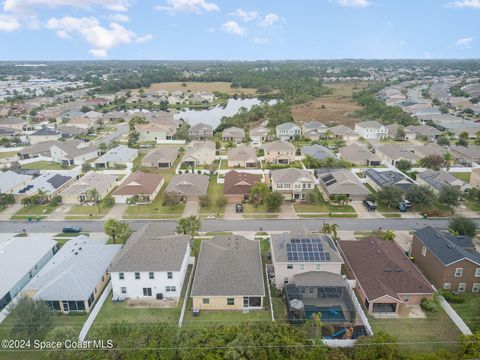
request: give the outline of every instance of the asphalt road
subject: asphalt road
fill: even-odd
[[[264,220],[256,219],[230,220],[202,220],[202,230],[206,232],[213,231],[300,231],[305,230],[309,231],[321,229],[323,223],[334,223],[339,225],[339,230],[348,231],[362,231],[375,230],[381,228],[384,230],[414,230],[429,225],[443,229],[448,229],[448,220],[446,219],[368,219],[294,219],[290,220],[268,219]],[[83,231],[94,232],[103,232],[103,221],[42,221],[38,222],[18,221],[2,221],[0,224],[0,233],[14,233],[22,231],[24,228],[27,232],[50,233],[61,232],[64,225],[76,225],[81,227]],[[161,223],[165,225],[165,233],[174,233],[176,226],[176,220],[152,220]],[[134,231],[145,224],[151,222],[146,220],[126,220]],[[476,219],[477,224],[480,225],[480,219]]]
[[[116,125],[116,130],[113,132],[95,141],[95,143],[104,143],[108,145],[109,144],[113,141],[116,140],[129,131],[129,128],[127,124],[118,124],[120,125]]]

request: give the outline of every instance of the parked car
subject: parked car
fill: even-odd
[[[377,207],[376,203],[372,201],[367,200],[363,200],[363,204],[365,208],[367,208],[368,211],[375,211]]]
[[[63,233],[79,233],[81,232],[81,228],[77,226],[70,225],[63,227]]]
[[[400,212],[406,212],[410,210],[411,208],[411,204],[408,200],[404,200],[399,204],[399,208]]]

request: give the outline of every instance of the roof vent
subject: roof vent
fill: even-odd
[[[394,271],[397,272],[401,272],[404,271],[400,268],[395,268]]]
[[[377,255],[380,255],[381,254],[380,250],[378,250],[376,251]]]
[[[384,271],[387,272],[392,272],[392,269],[390,268],[384,268]]]

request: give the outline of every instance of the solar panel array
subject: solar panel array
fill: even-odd
[[[329,174],[326,176],[322,177],[322,181],[324,182],[325,186],[329,186],[337,182],[337,180],[332,176],[334,175]]]
[[[287,257],[288,261],[299,262],[311,262],[330,261],[331,259],[330,253],[328,251],[324,251],[323,246],[320,239],[316,238],[293,238],[287,246]]]

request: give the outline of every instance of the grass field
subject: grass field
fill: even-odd
[[[334,205],[327,202],[322,201],[321,203],[315,204],[309,204],[295,203],[294,206],[296,213],[321,213],[338,212],[355,213],[355,210],[349,205]]]
[[[100,209],[97,205],[93,206],[76,205],[71,208],[69,212],[69,214],[74,215],[80,215],[89,216],[90,214],[93,216],[102,216],[106,214],[112,207],[113,206],[108,206],[106,202],[101,200],[100,205]]]
[[[470,181],[471,173],[469,172],[452,172],[451,174],[458,178],[458,179],[462,180],[467,183],[471,182]]]
[[[215,92],[215,91],[231,95],[236,94],[242,94],[251,95],[256,94],[256,89],[248,88],[231,88],[230,83],[226,82],[185,82],[186,86],[182,86],[183,82],[164,82],[162,83],[158,83],[152,84],[150,88],[147,89],[147,91],[154,90],[152,91],[165,90],[169,92],[173,92],[178,90],[186,92],[190,90],[190,91],[194,93],[199,92]]]
[[[465,299],[465,302],[460,304],[450,303],[450,304],[461,318],[462,318],[470,329],[474,332],[480,331],[480,313],[479,315],[480,308],[480,294],[470,293],[463,293],[459,296]]]
[[[58,163],[46,161],[37,161],[39,162],[35,162],[27,164],[22,165],[22,169],[32,170],[67,170],[72,169],[76,166],[72,165],[65,167],[63,167]]]

